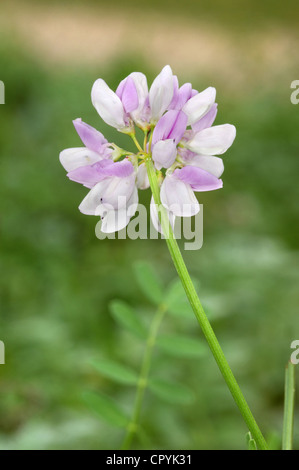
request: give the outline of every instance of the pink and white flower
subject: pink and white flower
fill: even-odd
[[[138,189],[143,190],[148,188],[150,184],[146,169],[146,160],[153,159],[160,184],[160,197],[162,205],[167,211],[172,226],[176,217],[190,217],[198,213],[200,206],[194,192],[210,191],[222,188],[223,183],[220,178],[224,170],[223,160],[219,157],[232,145],[237,132],[233,125],[227,124],[213,126],[217,114],[216,89],[210,86],[200,93],[192,87],[191,83],[186,83],[179,87],[178,79],[172,72],[170,66],[166,65],[154,80],[149,89],[144,73],[134,72],[121,81],[115,92],[101,78],[95,81],[91,94],[92,102],[98,113],[106,123],[133,138],[138,151],[134,154],[108,142],[101,133],[79,119],[74,121],[74,125],[85,147],[68,148],[60,153],[60,160],[65,169],[70,180],[77,182],[90,189],[78,208],[84,214],[102,217],[102,231],[109,233],[120,230],[128,224],[130,219],[136,212],[138,201]],[[152,221],[157,230],[162,231],[156,205],[152,199],[150,207]],[[137,142],[135,134],[135,125],[144,131],[144,140],[143,147]]]

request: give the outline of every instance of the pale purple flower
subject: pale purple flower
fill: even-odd
[[[135,123],[141,127],[146,126],[149,119],[150,112],[149,108],[148,87],[146,76],[142,73],[138,72],[133,72],[127,77],[121,81],[116,91],[116,93],[120,98],[125,97],[124,91],[126,88],[128,93],[128,83],[131,82],[131,86],[133,98],[132,102],[136,103],[136,97],[137,95],[137,107],[131,105],[131,110],[126,112],[129,112],[132,119]],[[136,96],[132,85],[133,82],[136,91]]]
[[[60,162],[67,171],[73,170],[81,166],[91,165],[99,160],[110,158],[112,154],[112,149],[109,148],[108,141],[104,138],[103,134],[84,122],[80,118],[73,121],[74,126],[85,147],[80,147],[65,149],[60,154]]]
[[[195,123],[206,114],[207,114],[215,102],[216,95],[216,91],[214,87],[210,87],[200,93],[197,93],[188,100],[183,107],[182,110],[188,117],[188,125],[191,125]]]
[[[126,159],[120,162],[98,162],[91,166],[78,168],[66,175],[71,179],[84,185],[91,189],[87,195],[80,204],[79,209],[83,214],[101,216],[102,222],[101,231],[108,233],[118,231],[125,227],[136,211],[138,202],[138,194],[135,182],[136,178],[135,170],[131,162]]]
[[[177,153],[177,145],[182,138],[185,132],[188,118],[184,112],[177,110],[169,110],[159,120],[153,132],[152,145],[152,157],[158,170],[162,168],[169,168],[175,161]]]
[[[168,215],[170,223],[174,227],[175,217],[189,217],[197,214],[200,208],[195,192],[216,190],[222,188],[223,183],[220,178],[224,170],[223,160],[217,156],[223,154],[233,143],[236,133],[235,127],[229,124],[213,126],[217,113],[216,90],[210,86],[200,93],[192,88],[191,82],[179,86],[178,78],[173,74],[170,66],[166,65],[154,80],[149,89],[145,75],[139,72],[133,72],[121,81],[114,93],[102,79],[96,80],[91,91],[92,102],[98,113],[107,124],[132,137],[137,147],[137,154],[120,148],[113,143],[109,143],[101,133],[79,119],[74,121],[74,125],[85,147],[66,149],[60,153],[60,160],[67,172],[69,179],[81,184],[90,190],[78,207],[82,213],[101,217],[102,221],[101,231],[108,233],[118,231],[125,227],[137,210],[138,200],[138,190],[147,189],[150,185],[145,162],[150,158],[154,162],[160,187],[160,196],[161,202]],[[152,199],[150,206],[151,218],[156,229],[161,232],[161,226],[156,205]],[[143,146],[136,140],[135,125],[144,131],[144,139]]]
[[[161,201],[164,207],[175,216],[184,217],[189,217],[197,214],[200,209],[199,204],[194,194],[194,191],[209,191],[222,188],[223,185],[222,181],[210,173],[198,167],[186,166],[181,169],[177,169],[170,175],[166,176],[161,186]]]
[[[169,110],[181,110],[188,100],[198,93],[197,91],[192,89],[192,87],[191,83],[186,83],[179,88],[179,85],[177,76],[173,76],[173,97],[168,107]]]

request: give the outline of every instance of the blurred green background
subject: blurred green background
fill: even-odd
[[[81,146],[71,121],[78,117],[104,132],[108,139],[127,146],[127,138],[104,125],[91,104],[90,91],[94,81],[101,76],[114,89],[122,78],[134,70],[146,72],[150,83],[165,64],[169,63],[181,82],[190,81],[199,91],[211,85],[216,87],[219,109],[216,124],[231,123],[237,127],[237,140],[225,156],[224,190],[199,195],[204,206],[204,243],[201,250],[183,253],[190,272],[199,282],[199,295],[237,378],[261,427],[274,447],[280,445],[283,410],[284,368],[291,354],[290,343],[299,337],[298,310],[299,299],[298,242],[299,220],[298,151],[299,107],[290,103],[291,81],[299,79],[298,32],[299,5],[297,1],[193,1],[115,2],[31,2],[22,0],[1,3],[0,78],[5,84],[5,105],[0,105],[1,305],[0,338],[6,346],[6,365],[0,365],[0,449],[118,449],[124,433],[99,420],[82,401],[82,392],[97,390],[109,395],[128,413],[132,408],[134,389],[116,385],[91,367],[90,361],[108,358],[123,361],[138,370],[144,346],[116,323],[109,311],[109,303],[116,298],[125,301],[137,310],[142,321],[148,324],[155,310],[140,289],[133,273],[134,261],[150,261],[165,286],[176,277],[164,240],[98,240],[94,233],[96,218],[83,216],[77,209],[87,190],[69,181],[58,160],[59,153],[63,148]],[[173,358],[156,352],[152,369],[156,375],[173,379],[190,387],[196,395],[191,405],[175,406],[146,393],[141,421],[147,433],[146,445],[136,439],[134,448],[165,449],[246,449],[246,428],[212,358]],[[162,324],[163,333],[183,334],[205,343],[194,317],[181,318],[168,315]],[[298,406],[295,421],[295,446],[299,447]],[[149,191],[142,193],[142,202],[149,202]]]

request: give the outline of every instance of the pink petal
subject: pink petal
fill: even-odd
[[[74,119],[73,124],[81,140],[86,147],[94,152],[101,153],[103,145],[109,143],[105,138],[102,133],[98,131],[91,126],[84,122],[79,118],[75,120]]]
[[[175,141],[176,145],[182,138],[186,129],[188,119],[185,113],[181,111],[174,110],[170,110],[165,113],[160,119],[157,124],[153,132],[153,145],[157,142],[161,140],[169,139],[173,139]]]
[[[155,163],[156,168],[159,170],[162,168],[168,168],[174,163],[177,153],[176,145],[173,139],[167,139],[165,140],[161,140],[156,143],[153,147],[152,153],[152,157]]]
[[[126,113],[129,113],[133,111],[138,108],[139,102],[137,90],[134,81],[129,75],[127,78],[122,81],[116,91],[117,96],[121,99],[124,109]]]
[[[211,127],[215,120],[217,113],[217,103],[214,103],[213,105],[206,115],[204,116],[198,121],[193,124],[192,125],[192,129],[196,132],[198,132],[204,129]]]
[[[194,167],[190,165],[191,166],[186,166],[179,170],[175,170],[174,175],[175,176],[185,183],[189,184],[194,191],[208,191],[215,190],[219,189],[223,187],[223,182],[219,179],[213,175],[202,169],[198,167]]]

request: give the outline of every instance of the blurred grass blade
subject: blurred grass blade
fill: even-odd
[[[153,378],[149,382],[148,386],[151,391],[160,398],[172,404],[191,404],[194,400],[194,395],[192,391],[188,388],[180,384],[175,383]]]
[[[110,310],[113,317],[119,324],[127,329],[132,333],[138,337],[144,339],[147,337],[147,333],[145,329],[136,312],[126,303],[122,301],[118,300],[113,300],[109,305]]]
[[[289,362],[286,368],[285,375],[285,387],[284,410],[283,428],[282,445],[282,450],[292,450],[293,438],[294,409],[295,385],[295,365],[291,362]]]
[[[117,362],[107,359],[99,361],[92,361],[91,363],[95,369],[105,376],[119,383],[127,385],[135,385],[138,381],[138,377],[134,370]]]
[[[206,345],[200,339],[198,340],[192,339],[188,337],[176,335],[161,335],[157,340],[157,346],[162,350],[170,355],[177,357],[192,357],[197,358],[205,356],[208,350]]]
[[[83,399],[84,401],[92,411],[94,411],[105,421],[113,426],[118,427],[125,428],[128,423],[128,418],[124,414],[120,408],[108,397],[104,395],[98,393],[92,392],[85,392],[83,395]]]
[[[248,432],[246,436],[248,450],[257,450],[257,446],[255,441],[252,437],[252,436],[251,432]]]
[[[163,302],[163,286],[157,276],[154,270],[151,265],[143,261],[139,261],[133,264],[135,276],[139,286],[142,291],[150,301],[157,305]]]

